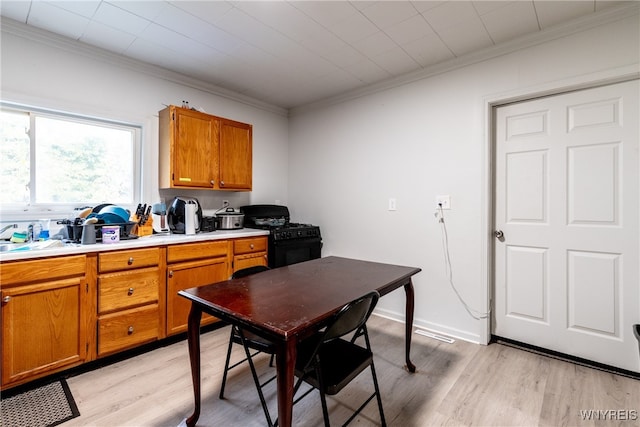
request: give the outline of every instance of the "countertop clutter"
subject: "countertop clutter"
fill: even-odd
[[[63,246],[59,246],[51,248],[32,250],[0,252],[0,262],[16,260],[23,260],[75,254],[81,254],[119,250],[188,243],[231,239],[248,237],[265,236],[269,234],[269,230],[245,229],[238,229],[236,230],[220,230],[212,232],[200,233],[195,235],[173,234],[159,234],[151,235],[129,240],[123,240],[114,244],[97,244],[85,245],[73,243],[68,243]]]

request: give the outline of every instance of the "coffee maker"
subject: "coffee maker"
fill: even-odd
[[[170,206],[167,213],[167,217],[169,228],[172,233],[180,234],[184,234],[188,232],[188,226],[191,222],[194,226],[195,232],[200,231],[200,227],[202,223],[202,209],[197,199],[195,198],[176,196]],[[195,204],[195,212],[187,219],[188,213],[187,204]]]

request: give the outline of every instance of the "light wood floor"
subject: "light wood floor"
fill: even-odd
[[[413,334],[412,359],[419,371],[410,375],[404,368],[404,325],[374,315],[368,322],[387,422],[391,426],[629,426],[640,426],[640,381],[541,356],[499,344],[482,346],[460,341],[450,344]],[[100,369],[69,378],[68,382],[82,416],[61,426],[178,426],[194,407],[186,342],[183,341]],[[202,335],[202,364],[203,410],[197,426],[261,426],[266,424],[247,365],[231,371],[224,400],[219,400],[218,396],[229,331],[228,327]],[[360,403],[360,399],[372,386],[369,373],[365,372],[335,398],[329,398],[332,423],[339,426]],[[322,426],[322,419],[318,394],[312,393],[294,407],[294,426]],[[380,425],[377,407],[373,401],[351,425],[357,426]],[[633,420],[582,420],[581,411],[617,411],[617,418],[637,418]],[[276,415],[275,383],[264,389],[272,415]],[[265,356],[258,360],[258,368],[265,376],[273,372]]]

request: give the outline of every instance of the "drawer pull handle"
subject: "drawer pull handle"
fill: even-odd
[[[128,265],[132,265],[134,262],[134,258],[132,257],[131,256],[128,260]]]
[[[133,326],[129,326],[128,329],[128,335],[129,335],[133,334],[134,330]]]
[[[133,295],[134,291],[134,288],[130,287],[128,290],[128,295]]]
[[[2,300],[4,303],[8,303],[11,299],[11,297],[9,296],[4,296]]]

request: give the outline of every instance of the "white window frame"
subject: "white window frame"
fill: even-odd
[[[143,171],[142,162],[143,128],[141,124],[115,120],[73,112],[67,112],[31,106],[23,104],[0,100],[0,108],[7,111],[13,111],[19,113],[29,113],[44,117],[64,119],[70,119],[74,121],[83,123],[127,128],[133,130],[134,136],[133,147],[133,201],[131,206],[122,206],[130,210],[137,200],[141,200],[143,183],[142,176]],[[91,203],[66,203],[50,204],[44,203],[30,204],[34,200],[35,188],[34,183],[30,188],[30,203],[25,205],[15,204],[8,205],[0,204],[0,221],[30,220],[43,218],[58,219],[67,218],[74,209],[91,205]],[[35,183],[35,163],[34,149],[36,142],[32,133],[34,117],[32,114],[30,126],[30,142],[31,146],[30,155],[30,182]]]

